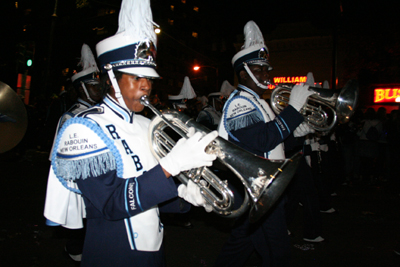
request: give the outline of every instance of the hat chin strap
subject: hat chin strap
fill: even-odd
[[[247,64],[248,63],[243,63],[244,65],[244,67],[246,71],[251,78],[256,84],[259,87],[265,90],[268,89],[268,85],[264,85],[259,82],[256,78],[252,72],[249,68]],[[267,84],[270,84],[269,80]]]
[[[87,99],[92,102],[93,105],[95,102],[90,96],[84,83],[84,82],[81,81],[81,85],[83,89]]]
[[[112,68],[111,64],[107,64],[105,68],[107,71],[109,78],[114,89],[115,97],[116,97],[119,104],[124,108],[129,111],[130,111],[127,107],[124,100],[122,95],[120,89],[113,71]]]

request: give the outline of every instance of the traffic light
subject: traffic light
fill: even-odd
[[[32,68],[34,63],[35,45],[36,44],[32,41],[27,41],[29,42],[22,42],[18,44],[17,45],[17,51],[16,55],[17,65],[17,71],[18,73],[22,73]]]
[[[31,70],[33,66],[34,57],[35,51],[35,43],[32,41],[28,41],[26,42],[22,42],[17,44],[16,51],[17,75],[18,73],[17,84],[17,94],[23,97],[25,105],[29,105],[30,88],[32,75]]]
[[[33,66],[33,62],[35,53],[35,43],[32,41],[28,41],[26,45],[26,50],[25,54],[26,66],[29,69]]]

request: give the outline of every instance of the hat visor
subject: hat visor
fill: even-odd
[[[99,71],[97,67],[95,66],[91,67],[90,67],[77,73],[71,77],[71,81],[74,82],[76,80],[89,74],[95,73]]]
[[[213,92],[215,93],[211,93],[207,96],[210,97],[219,97],[223,94],[220,92]]]
[[[170,100],[180,100],[184,99],[184,96],[182,95],[169,95],[168,98]]]
[[[272,66],[268,63],[264,61],[257,61],[253,62],[247,64],[249,65],[255,65],[264,66],[268,66],[268,71],[269,71],[273,70]]]
[[[187,105],[185,104],[176,104],[174,105],[178,108],[186,109],[187,107]]]
[[[129,74],[135,75],[139,77],[142,77],[150,79],[159,79],[160,77],[156,71],[152,68],[144,67],[134,67],[130,68],[124,68],[118,69],[118,71]]]

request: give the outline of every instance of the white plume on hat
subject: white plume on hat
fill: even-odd
[[[307,75],[306,83],[304,84],[311,86],[311,87],[315,87],[319,88],[328,89],[330,88],[329,83],[327,80],[324,81],[322,85],[322,88],[320,83],[315,83],[315,81],[314,76],[312,72],[308,72]]]
[[[87,44],[83,44],[81,51],[81,58],[79,64],[78,62],[78,66],[82,66],[82,70],[71,77],[71,81],[74,82],[74,81],[87,75],[92,73],[99,72],[99,70],[97,66],[95,58],[90,48]]]
[[[184,96],[184,98],[188,99],[192,99],[196,97],[196,94],[191,84],[190,80],[188,76],[185,76],[184,81],[180,94]]]
[[[235,89],[226,79],[222,84],[219,92],[213,92],[208,95],[208,98],[211,98],[213,102],[216,100],[221,102],[222,100],[222,98],[228,98],[230,95]]]
[[[323,83],[322,88],[326,89],[330,89],[329,83],[326,79]]]
[[[149,0],[140,1],[136,0],[123,0],[121,6],[119,17],[119,27],[117,33],[123,33],[123,35],[128,36],[142,40],[147,38],[152,41],[155,46],[157,40],[156,35],[153,29],[153,24],[154,24],[151,10]]]
[[[308,72],[307,75],[306,83],[304,84],[311,86],[315,86],[315,80],[312,72]]]
[[[196,94],[190,82],[190,80],[188,76],[185,76],[183,85],[179,94],[180,95],[171,95],[167,97],[171,100],[190,99],[196,98]]]
[[[95,58],[90,48],[87,44],[83,44],[81,51],[81,55],[82,55],[80,62],[77,64],[80,65],[84,68],[82,69],[87,69],[91,67],[95,67],[98,72],[98,70]]]
[[[315,83],[315,80],[312,72],[308,72],[307,75],[307,79],[305,84],[310,85],[308,86],[314,87],[326,89],[329,89],[329,85],[328,81],[325,80],[322,85],[322,88],[320,83]]]
[[[250,47],[257,45],[265,46],[264,39],[264,38],[259,28],[255,22],[254,21],[250,21],[245,25],[244,30],[245,42],[241,49],[245,49]]]
[[[235,89],[226,79],[222,84],[220,91],[223,96],[225,97],[229,97],[230,95]]]

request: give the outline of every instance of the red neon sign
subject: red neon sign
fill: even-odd
[[[400,103],[400,87],[398,88],[378,88],[374,89],[374,103]]]
[[[305,83],[307,79],[307,77],[305,76],[295,76],[293,77],[274,77],[274,82],[275,84],[284,83]]]

